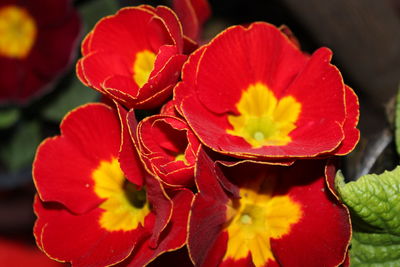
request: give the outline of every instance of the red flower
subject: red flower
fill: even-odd
[[[326,48],[319,49],[311,56],[304,55],[290,39],[274,26],[264,23],[253,23],[247,28],[240,26],[232,27],[219,35],[209,43],[192,54],[184,66],[181,83],[176,87],[174,98],[178,109],[201,141],[215,151],[241,158],[272,160],[290,158],[324,156],[329,154],[342,155],[349,153],[359,140],[359,131],[355,128],[358,121],[358,104],[357,97],[351,89],[344,85],[340,72],[330,62],[332,52]]]
[[[0,4],[0,103],[13,102],[19,104],[26,104],[32,97],[36,97],[51,87],[50,83],[54,81],[63,69],[70,63],[80,30],[80,20],[76,11],[72,8],[70,0],[29,0],[25,1],[3,0]]]
[[[8,239],[0,238],[0,262],[2,266],[13,267],[29,266],[52,267],[62,267],[63,265],[59,263],[55,262],[51,260],[47,257],[33,244],[28,244],[24,242]]]
[[[61,123],[61,135],[44,141],[39,147],[34,163],[33,174],[38,193],[34,206],[38,218],[34,228],[34,232],[38,246],[50,257],[59,261],[71,262],[75,266],[102,266],[115,264],[129,257],[127,263],[138,266],[146,264],[163,252],[177,249],[185,245],[187,216],[192,197],[192,192],[183,189],[174,193],[172,199],[167,195],[159,182],[152,177],[145,177],[143,186],[137,183],[143,183],[143,175],[140,164],[134,149],[127,149],[131,143],[125,121],[126,111],[120,108],[116,111],[103,104],[90,104],[72,111]],[[130,168],[122,167],[126,162],[130,164]]]
[[[77,63],[77,73],[83,83],[118,101],[128,107],[143,108],[151,108],[161,105],[171,94],[172,90],[179,78],[181,67],[186,58],[183,54],[183,39],[181,26],[175,14],[168,7],[160,6],[156,8],[148,6],[122,8],[117,14],[102,19],[88,35],[82,45],[83,58]]]
[[[215,165],[205,153],[199,153],[196,180],[199,191],[194,200],[190,214],[188,245],[190,255],[196,266],[338,266],[345,261],[346,254],[351,237],[351,228],[349,214],[347,208],[333,197],[325,183],[325,160],[299,161],[289,167],[273,166],[246,163],[228,168],[221,168]],[[334,172],[328,171],[327,175],[333,176]]]
[[[211,9],[207,0],[173,0],[172,5],[173,3],[173,9],[177,14],[182,24],[183,30],[184,35],[194,41],[198,41],[200,37],[202,26],[209,17],[211,13]]]
[[[199,148],[200,144],[197,138],[187,125],[186,122],[179,118],[167,115],[155,115],[146,118],[139,123],[137,132],[138,134],[138,150],[148,170],[166,184],[173,186],[182,186],[191,187],[194,183],[194,168],[196,161],[196,155]]]
[[[179,113],[177,111],[175,106],[175,102],[172,100],[171,100],[167,102],[161,107],[160,112],[161,115],[168,115],[176,117],[181,117]]]

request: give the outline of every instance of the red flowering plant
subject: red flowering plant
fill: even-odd
[[[25,104],[52,87],[48,85],[56,79],[72,60],[80,31],[80,21],[77,11],[73,9],[71,0],[62,0],[56,1],[50,0],[28,1],[5,0],[0,3],[0,104],[10,103]]]
[[[173,0],[172,5],[174,10],[177,14],[179,18],[182,23],[183,32],[186,38],[188,38],[193,41],[199,41],[201,36],[202,27],[209,17],[211,12],[208,1],[206,0]]]
[[[26,266],[31,266],[54,267],[62,267],[62,264],[51,260],[37,248],[34,244],[28,245],[23,242],[9,239],[5,238],[0,238],[0,262],[5,266],[13,267]]]
[[[75,266],[102,266],[115,264],[127,259],[125,264],[144,265],[163,252],[180,248],[184,245],[186,238],[186,223],[192,195],[189,190],[181,189],[171,198],[166,194],[159,181],[143,172],[135,151],[127,144],[131,144],[126,124],[118,118],[127,112],[119,108],[119,116],[116,110],[102,104],[90,104],[72,111],[61,123],[61,136],[47,139],[40,145],[35,159],[33,174],[38,194],[34,206],[38,218],[34,231],[38,246],[50,257],[56,260],[70,262]],[[128,161],[131,165],[127,168],[123,168],[123,163]]]
[[[348,266],[351,262],[351,248],[353,230],[351,213],[342,200],[343,189],[335,185],[335,175],[339,165],[337,159],[350,153],[359,141],[359,103],[356,93],[344,82],[341,72],[331,63],[332,51],[323,47],[310,54],[302,51],[297,40],[286,26],[279,28],[265,22],[230,27],[203,45],[201,40],[202,26],[209,15],[208,2],[200,0],[175,0],[172,7],[143,5],[123,8],[113,15],[101,19],[82,42],[82,57],[77,64],[77,75],[84,84],[102,93],[105,102],[88,104],[71,111],[60,124],[61,134],[45,140],[39,147],[33,165],[33,172],[37,193],[34,206],[37,217],[34,232],[38,247],[51,258],[77,266],[130,266],[163,265],[171,262],[201,266]]]
[[[119,101],[128,107],[143,108],[153,108],[163,103],[171,94],[173,88],[179,77],[181,67],[187,57],[183,53],[183,35],[181,25],[173,11],[166,7],[161,6],[156,8],[149,6],[139,6],[121,9],[116,15],[102,19],[85,39],[82,48],[83,58],[77,63],[77,73],[83,83]]]
[[[200,143],[185,121],[176,117],[164,115],[156,115],[146,118],[141,121],[138,126],[138,145],[141,156],[145,165],[151,172],[165,183],[171,186],[182,186],[191,187],[194,183],[194,168],[196,161],[196,154],[200,147]]]
[[[199,190],[192,204],[189,226],[188,249],[195,266],[337,266],[344,262],[351,235],[350,217],[346,207],[333,197],[325,182],[325,172],[326,160],[317,160],[311,161],[299,160],[291,166],[275,166],[245,162],[232,167],[217,166],[205,153],[200,153],[197,166],[196,181]],[[310,254],[319,256],[310,258]],[[198,232],[204,234],[199,237]]]
[[[345,85],[338,69],[330,64],[331,51],[323,47],[310,56],[304,54],[278,28],[266,23],[254,23],[247,27],[239,26],[232,27],[223,32],[202,48],[196,51],[187,62],[182,75],[182,81],[175,89],[175,98],[177,107],[201,141],[207,146],[217,152],[241,158],[268,160],[347,154],[354,148],[359,138],[359,132],[355,127],[358,121],[358,105],[357,98],[352,90]],[[226,60],[233,57],[236,60]]]

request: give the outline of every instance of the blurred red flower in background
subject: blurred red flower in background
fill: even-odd
[[[77,12],[72,6],[72,0],[32,0],[28,1],[4,0],[0,4],[0,104],[9,103],[24,104],[30,101],[32,97],[36,97],[51,89],[51,84],[71,62],[80,32],[80,19]]]

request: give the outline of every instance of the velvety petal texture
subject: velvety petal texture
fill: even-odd
[[[266,165],[250,163],[245,163],[231,167],[223,167],[215,163],[204,153],[199,153],[196,181],[199,191],[195,197],[190,214],[188,245],[190,255],[196,266],[337,266],[344,262],[351,236],[351,228],[348,211],[332,194],[325,183],[325,160],[299,161],[288,167]]]
[[[64,265],[54,261],[50,259],[38,249],[35,245],[30,243],[25,240],[18,240],[1,237],[0,240],[0,261],[3,266],[13,267],[28,266],[53,267],[61,267]]]
[[[119,105],[116,109],[103,104],[88,104],[72,111],[64,119],[61,125],[61,135],[47,139],[39,146],[33,166],[33,176],[38,193],[34,206],[37,217],[34,232],[38,246],[50,257],[58,261],[69,262],[76,266],[99,266],[112,265],[123,261],[127,258],[128,263],[135,266],[139,261],[144,264],[166,251],[175,250],[183,246],[186,239],[186,228],[181,225],[186,223],[193,194],[187,190],[181,190],[170,197],[158,180],[144,172],[135,147],[128,131],[126,117],[128,113]],[[135,257],[136,251],[140,251],[140,260]],[[130,166],[123,167],[128,161]]]
[[[201,36],[202,27],[205,22],[211,14],[211,10],[209,4],[207,0],[172,0],[173,9],[177,14],[182,24],[183,30],[184,35],[191,39],[195,41],[199,40]]]
[[[38,0],[16,1],[4,0],[0,4],[0,104],[27,104],[32,98],[36,98],[52,88],[53,84],[75,56],[75,50],[80,33],[81,25],[77,10],[73,8],[71,0]]]
[[[358,121],[358,102],[352,90],[344,85],[342,77],[337,68],[330,63],[332,52],[326,48],[321,48],[310,56],[304,55],[293,42],[275,26],[259,22],[246,27],[236,26],[229,28],[213,39],[210,43],[193,53],[183,68],[182,81],[176,88],[174,97],[177,107],[203,144],[218,152],[240,158],[267,160],[283,158],[314,157],[349,153],[358,141],[358,131],[355,127]]]
[[[135,7],[129,7],[121,9],[114,15],[104,18],[97,23],[95,27],[87,36],[82,45],[83,58],[77,63],[77,74],[83,83],[121,103],[126,107],[145,108],[153,108],[161,105],[167,100],[179,78],[182,65],[186,59],[186,55],[183,55],[183,37],[181,25],[174,12],[167,7],[161,6],[156,8],[145,5]]]
[[[352,233],[349,212],[334,189],[337,156],[347,155],[354,149],[360,137],[357,127],[359,116],[359,101],[353,90],[344,83],[341,73],[331,62],[332,51],[324,47],[309,55],[301,51],[299,42],[287,27],[258,22],[242,26],[233,26],[220,33],[208,43],[199,47],[202,26],[211,13],[207,0],[172,0],[172,7],[143,5],[122,8],[115,14],[102,18],[83,40],[81,48],[82,58],[77,62],[76,72],[81,82],[102,94],[103,103],[92,103],[77,108],[68,113],[61,123],[59,135],[45,140],[38,148],[33,165],[33,177],[37,192],[34,202],[34,209],[37,219],[33,230],[37,245],[49,258],[77,266],[138,266],[259,267],[333,267],[349,265],[349,245]],[[36,22],[40,26],[64,14],[59,8],[67,0],[51,3],[56,11],[47,13]],[[25,10],[5,10],[25,19],[27,32],[36,33]],[[0,76],[16,77],[17,66],[14,60]],[[0,46],[0,53],[19,53]],[[42,65],[38,69],[49,72],[53,65]],[[20,51],[25,51],[30,43],[19,43]],[[30,77],[32,83],[40,84],[38,79]],[[17,0],[5,0],[8,6]],[[0,33],[2,8],[0,3]],[[9,78],[7,86],[14,86]]]

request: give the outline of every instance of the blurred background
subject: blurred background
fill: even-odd
[[[170,5],[170,1],[84,0],[60,0],[61,4],[53,0],[1,0],[0,5],[0,266],[55,266],[35,246],[32,231],[35,217],[32,211],[32,203],[35,192],[31,175],[31,167],[37,145],[45,138],[59,133],[59,124],[63,116],[75,107],[88,102],[100,100],[98,94],[80,83],[75,74],[75,64],[80,55],[79,49],[81,40],[100,18],[115,13],[120,7],[145,3],[155,5],[163,4]],[[254,21],[266,21],[277,26],[287,25],[298,39],[303,50],[309,53],[324,45],[334,51],[333,62],[342,72],[345,82],[355,90],[359,97],[361,108],[360,127],[362,137],[355,151],[343,160],[342,166],[348,179],[354,179],[369,172],[379,173],[386,169],[392,169],[398,162],[393,143],[393,120],[394,98],[399,87],[400,77],[400,0],[301,0],[210,0],[212,14],[205,26],[202,38],[205,42],[230,25],[250,23]],[[7,17],[4,8],[11,3],[17,3],[32,11],[33,19],[38,18],[36,36],[27,56],[12,56],[2,48],[2,42],[5,38],[3,25]]]

